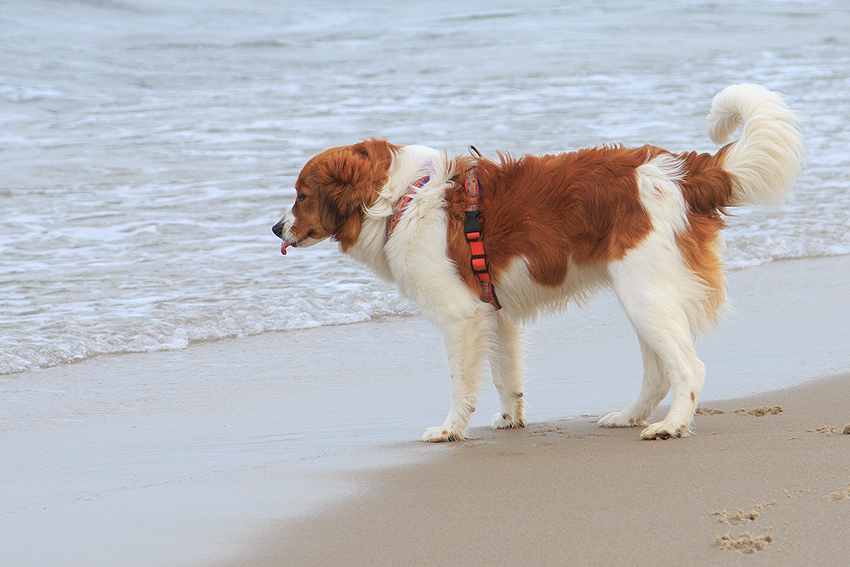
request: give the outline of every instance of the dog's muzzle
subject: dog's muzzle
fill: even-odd
[[[293,244],[291,244],[285,240],[283,235],[284,227],[284,221],[282,220],[272,227],[272,231],[276,236],[282,240],[281,247],[281,254],[286,255],[286,249]]]

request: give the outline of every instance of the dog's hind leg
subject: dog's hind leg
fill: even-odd
[[[610,413],[598,421],[598,425],[606,427],[629,427],[641,425],[645,425],[647,420],[666,396],[671,386],[669,378],[661,360],[652,348],[639,336],[644,371],[640,393],[630,405],[622,411]]]
[[[496,329],[493,347],[490,357],[492,375],[500,400],[501,412],[494,415],[491,428],[496,429],[519,428],[527,426],[523,410],[525,405],[523,388],[522,349],[522,334],[519,325],[500,312],[497,316]]]
[[[652,424],[642,431],[641,437],[645,439],[664,439],[687,436],[690,432],[689,428],[695,412],[698,398],[704,383],[705,367],[696,354],[690,335],[686,333],[664,333],[651,338],[662,350],[661,358],[668,371],[673,389],[673,398],[671,407],[666,417],[660,422]]]
[[[443,338],[451,371],[451,386],[452,404],[443,426],[428,428],[422,436],[422,441],[433,442],[453,441],[463,439],[474,411],[482,379],[484,360],[488,353],[493,336],[496,317],[491,306],[482,302],[472,317],[457,319],[440,324],[444,333]]]
[[[660,247],[651,239],[611,268],[612,279],[621,304],[641,339],[657,356],[660,368],[674,390],[670,412],[661,422],[650,425],[640,435],[646,439],[664,439],[687,435],[704,381],[705,369],[694,349],[691,318],[689,314],[705,295],[705,291],[695,275],[684,266],[675,249]],[[631,409],[659,398],[666,385],[640,394]]]
[[[679,437],[689,434],[689,428],[704,381],[705,370],[694,349],[693,336],[706,318],[713,290],[687,263],[677,241],[677,234],[687,234],[691,229],[687,214],[688,209],[680,183],[685,174],[683,161],[662,153],[636,169],[638,192],[642,207],[650,217],[652,230],[621,259],[609,264],[609,274],[620,301],[640,338],[659,360],[657,368],[673,388],[673,400],[669,413],[661,422],[649,425],[640,435],[647,439]],[[637,420],[644,412],[638,410],[655,402],[667,385],[655,387],[649,385],[627,411],[635,412],[625,418]],[[621,418],[602,418],[615,423]],[[644,381],[654,382],[651,376]]]

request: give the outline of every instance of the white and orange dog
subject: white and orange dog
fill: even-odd
[[[487,358],[502,407],[492,422],[492,428],[525,427],[520,325],[543,311],[558,310],[604,286],[613,288],[637,333],[643,358],[644,375],[640,393],[630,405],[599,420],[601,427],[642,426],[673,387],[672,406],[664,419],[643,429],[645,440],[687,436],[706,372],[694,349],[694,335],[712,325],[726,297],[722,261],[724,214],[729,206],[780,204],[793,188],[800,173],[805,149],[799,120],[778,95],[754,84],[728,87],[714,98],[707,119],[711,140],[724,145],[742,124],[741,139],[722,147],[716,154],[672,153],[650,145],[638,148],[600,147],[556,155],[512,157],[502,156],[499,163],[475,157],[450,157],[444,152],[420,146],[396,146],[378,139],[326,150],[309,160],[296,180],[297,202],[272,229],[286,247],[306,247],[334,237],[343,252],[368,265],[379,277],[395,283],[442,332],[451,370],[451,408],[443,425],[425,430],[422,440],[435,442],[463,439],[474,410]]]

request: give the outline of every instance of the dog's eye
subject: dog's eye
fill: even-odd
[[[297,200],[298,202],[302,202],[305,200],[306,196],[305,194],[299,192],[297,195]]]

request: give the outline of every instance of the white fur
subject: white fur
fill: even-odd
[[[532,278],[529,271],[526,258],[521,257],[512,261],[509,267],[500,276],[497,292],[505,315],[513,320],[528,323],[533,322],[541,312],[557,312],[566,310],[570,301],[580,306],[586,305],[596,294],[601,289],[606,287],[611,283],[605,266],[600,264],[588,267],[579,267],[570,261],[565,281],[559,288],[538,285]]]
[[[373,268],[378,275],[396,283],[403,294],[418,303],[424,315],[441,329],[449,361],[451,376],[452,406],[443,426],[428,429],[423,436],[424,441],[442,441],[459,439],[464,436],[476,404],[485,360],[491,353],[490,347],[498,325],[492,306],[484,303],[463,283],[447,253],[447,219],[445,211],[445,192],[451,183],[453,163],[445,153],[420,146],[405,146],[394,154],[387,185],[382,189],[375,204],[367,210],[360,237],[349,253]],[[430,181],[417,190],[388,241],[384,242],[387,217],[392,214],[392,205],[405,194],[413,183],[425,175],[430,175]],[[509,361],[505,361],[494,375],[506,376],[503,381],[507,383],[522,378]]]
[[[781,96],[758,85],[742,84],[728,87],[714,97],[707,119],[709,136],[718,145],[726,144],[739,125],[743,125],[740,139],[731,146],[725,156],[723,168],[735,176],[735,195],[738,203],[747,203],[761,206],[781,204],[788,196],[801,172],[802,163],[805,157],[805,143],[800,129],[802,121],[783,101]]]
[[[680,436],[686,433],[704,380],[704,367],[697,357],[693,345],[693,335],[702,326],[708,292],[696,274],[689,269],[676,242],[676,234],[687,228],[686,206],[678,183],[681,178],[681,164],[669,155],[661,155],[637,169],[641,202],[651,217],[653,229],[647,237],[621,260],[609,264],[609,271],[614,289],[640,340],[645,372],[641,392],[627,409],[605,416],[599,423],[604,426],[620,427],[643,424],[672,386],[674,390],[673,406],[664,420],[645,429],[642,436],[650,439],[663,432],[672,436]]]

